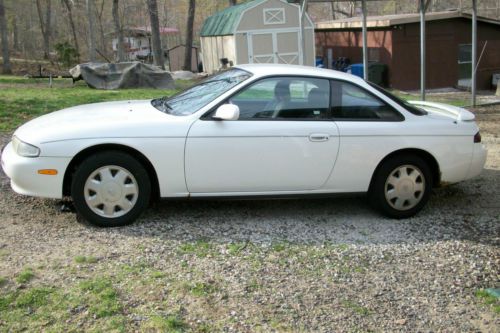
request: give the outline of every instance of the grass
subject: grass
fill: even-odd
[[[81,83],[71,87],[67,80],[57,78],[54,82],[59,86],[52,88],[48,88],[47,81],[11,76],[0,76],[0,84],[4,84],[8,86],[0,88],[0,131],[12,131],[25,122],[36,117],[50,112],[77,105],[109,101],[141,99],[149,99],[174,94],[177,90],[134,89],[112,90],[98,90],[89,88]],[[182,88],[188,86],[194,82],[188,81],[178,84]]]
[[[490,294],[485,290],[481,289],[476,292],[476,297],[480,299],[485,305],[491,306],[493,310],[496,314],[500,314],[500,299]]]
[[[74,259],[76,263],[83,264],[87,263],[88,264],[93,264],[98,262],[98,260],[96,257],[90,256],[83,256],[79,255],[81,256],[76,256]]]
[[[33,279],[35,275],[31,268],[27,268],[20,272],[16,278],[16,281],[19,283],[26,283]]]
[[[87,299],[91,304],[88,311],[99,318],[112,316],[122,311],[122,307],[118,299],[118,295],[111,282],[109,279],[102,277],[98,277],[80,283],[80,287],[82,291],[86,292]]]
[[[179,252],[182,254],[189,254],[194,255],[200,258],[204,258],[210,255],[216,253],[213,251],[214,247],[213,244],[203,240],[200,240],[194,243],[185,243],[180,245],[179,248]]]
[[[151,317],[143,328],[144,332],[168,332],[170,333],[183,332],[187,329],[187,325],[178,314],[171,314],[173,315],[162,316],[156,315]]]
[[[351,301],[347,300],[346,300],[342,302],[343,307],[350,309],[354,312],[360,315],[365,316],[371,314],[371,311],[367,308],[359,305]]]

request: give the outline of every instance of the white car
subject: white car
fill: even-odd
[[[218,74],[172,97],[151,100],[112,102],[77,106],[42,116],[20,127],[2,153],[2,166],[16,192],[27,195],[51,198],[71,196],[78,213],[91,223],[101,226],[120,226],[134,221],[146,208],[151,198],[240,197],[314,195],[366,192],[373,205],[389,217],[404,218],[416,214],[426,203],[433,187],[462,181],[478,175],[482,170],[487,156],[473,114],[467,110],[447,105],[423,102],[404,102],[386,91],[357,77],[331,70],[285,65],[241,65]]]

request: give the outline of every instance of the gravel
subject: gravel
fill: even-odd
[[[133,310],[153,307],[156,314],[176,306],[190,329],[211,322],[219,331],[292,330],[331,332],[372,331],[392,331],[499,332],[500,316],[474,295],[481,288],[500,288],[500,144],[499,133],[500,107],[475,109],[489,155],[484,172],[477,178],[452,186],[435,190],[428,205],[417,217],[399,221],[383,218],[369,208],[363,197],[335,199],[241,201],[163,201],[150,208],[136,224],[123,228],[99,229],[78,221],[73,213],[60,212],[60,201],[25,197],[13,193],[4,174],[0,174],[0,275],[12,280],[26,267],[37,267],[37,284],[60,286],[71,285],[83,275],[96,274],[116,275],[117,266],[142,262],[170,277],[162,290],[141,290],[126,288],[142,274],[120,282],[121,295],[128,308],[128,330],[134,330],[147,320],[152,312]],[[201,282],[214,288],[209,296],[200,298],[176,295],[174,281],[186,283]],[[77,255],[93,255],[99,260],[90,271],[70,270]],[[5,144],[10,136],[1,135],[0,145]]]

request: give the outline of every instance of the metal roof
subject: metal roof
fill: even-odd
[[[201,30],[201,37],[231,35],[234,33],[237,24],[242,13],[247,9],[257,5],[267,0],[254,0],[250,1],[229,7],[211,16],[206,19]]]
[[[420,22],[420,16],[417,12],[412,14],[403,14],[379,16],[371,16],[367,17],[367,28],[387,27],[405,24],[416,23]],[[316,23],[315,28],[319,30],[326,29],[339,29],[362,28],[362,17],[353,17],[351,18],[345,18],[331,21],[319,22]],[[458,11],[445,11],[443,12],[428,12],[425,16],[425,21],[431,21],[458,18],[464,18],[471,19],[471,15],[469,14]],[[479,21],[500,25],[500,21],[481,17],[477,17]]]

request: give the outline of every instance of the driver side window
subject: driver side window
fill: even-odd
[[[329,80],[310,78],[284,77],[275,77],[261,80],[246,88],[232,97],[228,102],[237,105],[240,110],[240,115],[239,120],[249,120],[268,119],[281,120],[328,119],[330,92]]]

